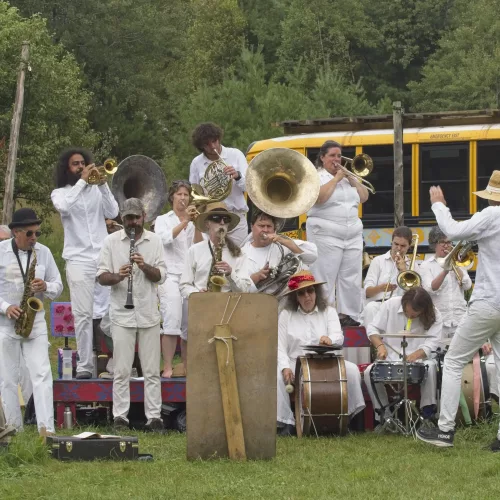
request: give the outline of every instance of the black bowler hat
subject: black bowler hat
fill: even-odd
[[[34,210],[30,208],[22,208],[14,212],[12,222],[7,226],[11,229],[27,226],[41,224],[42,221],[38,218]]]

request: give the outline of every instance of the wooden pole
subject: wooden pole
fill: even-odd
[[[393,116],[394,138],[394,228],[404,225],[404,216],[403,185],[404,181],[403,164],[403,111],[400,100],[393,103]]]
[[[21,60],[18,73],[17,86],[16,94],[12,119],[5,179],[5,186],[3,202],[2,224],[7,224],[11,222],[12,216],[14,209],[14,187],[19,139],[19,135],[24,103],[24,89],[25,73],[29,57],[29,42],[25,41],[22,45]]]
[[[233,351],[233,344],[229,325],[225,324],[223,325],[216,325],[214,337],[216,338],[216,350],[225,424],[229,458],[235,460],[246,461],[246,453],[237,381]]]

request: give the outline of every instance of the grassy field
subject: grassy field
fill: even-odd
[[[157,435],[138,433],[141,453],[151,453],[154,457],[153,462],[97,462],[63,463],[49,458],[35,433],[30,430],[17,437],[8,454],[0,455],[0,499],[121,499],[125,498],[148,499],[192,498],[217,499],[270,498],[274,499],[333,498],[353,499],[362,498],[415,498],[440,499],[498,498],[498,486],[500,479],[500,457],[482,449],[495,435],[492,425],[481,425],[475,428],[458,431],[455,449],[437,449],[401,436],[379,436],[372,433],[358,434],[343,438],[278,438],[277,455],[273,460],[238,463],[227,460],[186,461],[186,437],[180,434]]]

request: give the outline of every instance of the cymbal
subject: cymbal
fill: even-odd
[[[429,338],[433,337],[431,335],[421,334],[416,334],[405,331],[400,331],[402,332],[394,333],[385,333],[380,335],[381,337],[394,338],[403,338],[403,337],[408,339],[413,338]]]

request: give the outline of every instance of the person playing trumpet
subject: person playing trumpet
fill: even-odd
[[[103,242],[107,235],[106,218],[115,219],[120,209],[105,180],[100,185],[90,185],[88,181],[90,175],[95,169],[90,152],[82,148],[71,148],[61,152],[55,173],[57,189],[52,191],[51,198],[55,208],[60,214],[64,232],[64,247],[62,255],[66,262],[66,276],[70,291],[72,310],[74,316],[78,358],[76,379],[87,379],[92,377],[93,368],[93,331],[97,326],[98,320],[106,314],[109,302],[109,289],[101,286],[96,282],[97,262]]]
[[[393,296],[401,296],[405,292],[396,284],[396,279],[399,273],[407,270],[408,266],[408,260],[406,256],[412,241],[412,233],[411,229],[405,226],[400,226],[393,231],[392,236],[391,249],[384,254],[376,257],[371,262],[366,276],[364,282],[364,288],[366,296],[366,301],[363,313],[363,323],[366,329],[378,312],[383,301],[388,299]]]
[[[472,282],[466,269],[456,266],[457,277],[451,265],[445,268],[441,267],[437,259],[442,259],[448,255],[452,248],[452,243],[440,229],[436,226],[431,229],[428,239],[430,249],[436,253],[419,266],[423,287],[428,291],[432,298],[435,306],[440,312],[443,318],[442,340],[445,345],[449,345],[457,327],[465,313],[467,304],[464,297],[464,292],[472,287]]]
[[[246,218],[248,207],[244,196],[247,165],[246,157],[238,149],[222,146],[223,131],[218,125],[210,122],[198,124],[192,133],[192,145],[201,153],[191,161],[189,182],[199,184],[204,175],[207,168],[211,163],[222,159],[224,163],[224,173],[232,178],[232,191],[224,201],[229,211],[236,214],[239,219],[238,225],[230,231],[229,236],[239,247],[248,235],[248,226]]]
[[[189,205],[191,184],[186,180],[177,180],[172,183],[167,196],[172,209],[169,213],[156,217],[155,232],[162,240],[165,256],[165,260],[168,264],[166,281],[158,287],[158,293],[163,324],[163,332],[161,339],[163,362],[163,370],[162,377],[170,378],[172,374],[172,362],[175,352],[178,336],[187,337],[187,300],[183,300],[179,287],[181,277],[189,248],[194,244],[203,240],[203,235],[193,222],[195,208]],[[186,341],[182,340],[180,347],[184,347]]]

